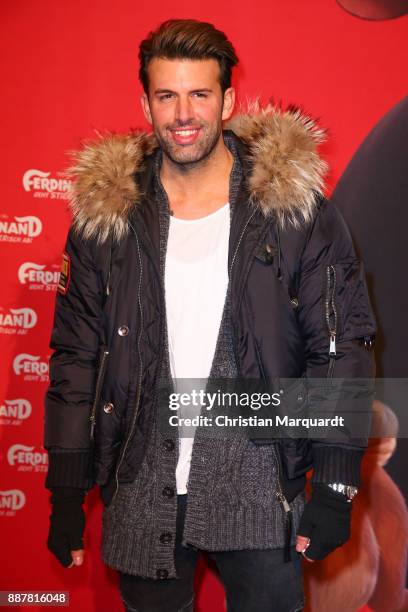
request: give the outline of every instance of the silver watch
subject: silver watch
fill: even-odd
[[[327,485],[335,491],[344,495],[347,499],[347,501],[351,502],[353,498],[354,498],[358,491],[358,488],[354,486],[350,485],[346,485],[342,483],[330,483]]]

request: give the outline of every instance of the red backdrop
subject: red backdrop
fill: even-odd
[[[331,165],[328,188],[329,194],[364,136],[406,92],[407,41],[407,17],[389,21],[374,22],[358,19],[345,12],[334,0],[236,2],[230,5],[214,0],[193,3],[176,0],[161,3],[99,0],[60,2],[53,0],[3,0],[0,22],[3,138],[0,154],[3,171],[0,219],[0,248],[2,259],[2,289],[0,303],[0,410],[1,442],[0,521],[2,550],[1,589],[69,590],[74,611],[121,610],[114,573],[103,566],[99,556],[101,506],[95,491],[88,500],[87,559],[83,569],[63,570],[48,552],[45,545],[48,527],[48,496],[43,487],[47,457],[42,446],[43,398],[47,383],[48,347],[61,254],[69,222],[65,183],[60,174],[67,164],[66,151],[77,148],[83,138],[92,137],[97,129],[121,131],[144,126],[138,100],[142,90],[137,80],[139,43],[149,30],[170,17],[189,17],[210,21],[227,32],[242,60],[234,79],[241,101],[256,97],[300,105],[329,130],[330,138],[322,152]],[[202,567],[196,580],[201,584],[199,601],[201,610],[223,611],[223,592],[214,576]]]

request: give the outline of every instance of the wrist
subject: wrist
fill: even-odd
[[[60,505],[82,505],[84,501],[85,497],[85,493],[84,489],[79,488],[65,487],[55,487],[51,489],[52,494],[50,499],[53,506]]]
[[[343,483],[335,482],[337,483],[329,483],[326,485],[332,489],[332,490],[345,496],[348,502],[351,502],[358,492],[358,488],[352,485],[348,485]]]

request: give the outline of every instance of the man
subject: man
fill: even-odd
[[[103,561],[119,571],[121,594],[127,611],[193,610],[193,577],[199,551],[204,549],[215,562],[226,590],[228,610],[293,611],[303,608],[301,553],[311,561],[322,558],[349,538],[351,499],[359,483],[359,467],[366,438],[281,441],[207,435],[200,426],[192,436],[171,435],[161,427],[166,408],[166,389],[190,379],[259,379],[268,384],[278,380],[305,377],[366,377],[372,375],[371,340],[376,330],[364,281],[348,232],[337,209],[321,196],[325,165],[315,152],[323,133],[297,111],[283,113],[272,108],[238,116],[223,131],[223,123],[231,118],[236,100],[230,74],[238,58],[226,36],[209,24],[188,20],[170,20],[149,36],[140,46],[140,76],[143,86],[142,109],[154,132],[107,137],[86,146],[77,156],[72,204],[74,222],[68,236],[52,334],[51,380],[46,399],[45,445],[51,459],[46,485],[52,492],[52,513],[48,546],[65,566],[83,564],[84,494],[97,482],[105,505],[103,524]],[[305,471],[310,467],[308,447],[312,444],[313,494],[307,505],[304,500]]]

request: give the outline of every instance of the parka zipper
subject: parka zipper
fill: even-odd
[[[289,563],[290,559],[290,547],[292,531],[293,521],[292,513],[292,509],[283,492],[281,482],[281,477],[280,460],[277,455],[276,446],[275,444],[271,444],[272,447],[277,467],[278,476],[277,481],[277,489],[276,496],[281,504],[284,511],[284,520],[285,526],[284,531],[285,535],[284,556],[284,561]]]
[[[232,268],[235,262],[236,256],[241,243],[243,237],[248,225],[250,222],[256,211],[255,209],[248,218],[242,230],[236,245],[231,262],[229,272],[229,278],[231,278],[231,274]]]
[[[143,313],[141,301],[141,287],[143,272],[143,267],[140,249],[139,239],[136,231],[132,224],[129,224],[135,234],[137,245],[137,250],[139,261],[140,272],[138,286],[137,301],[140,313],[140,328],[137,341],[137,351],[139,359],[139,373],[136,398],[136,403],[128,435],[123,446],[116,468],[115,475],[116,488],[112,497],[111,503],[113,503],[119,491],[119,481],[118,477],[120,468],[122,464],[128,445],[133,433],[139,410],[141,391],[143,366],[143,362],[140,347],[140,342],[143,331]]]
[[[231,261],[229,272],[229,283],[227,291],[229,291],[231,281],[231,277],[232,269],[234,265],[239,248],[246,230],[251,220],[255,214],[256,210],[254,210],[250,215],[245,223],[244,227],[243,227],[235,247]],[[238,355],[236,339],[236,331],[234,325],[232,321],[233,329],[233,347],[235,358],[236,363],[239,363],[238,359]]]
[[[110,352],[104,349],[102,356],[96,383],[95,396],[90,417],[91,428],[90,433],[90,439],[92,444],[94,440],[94,432],[96,420],[96,412],[98,404],[100,399],[103,381],[106,368],[107,358]]]
[[[336,272],[333,265],[328,265],[326,268],[326,292],[325,307],[326,321],[329,333],[329,366],[327,374],[327,378],[332,378],[333,374],[336,357],[336,340],[338,321],[338,316],[335,302],[336,278]],[[331,321],[331,315],[333,315],[333,327]]]

